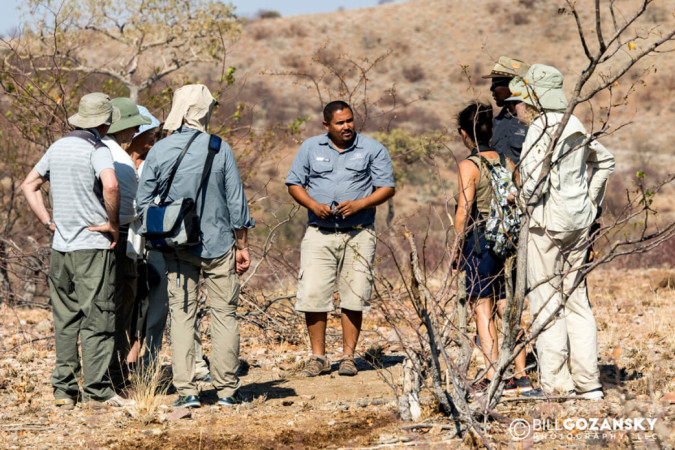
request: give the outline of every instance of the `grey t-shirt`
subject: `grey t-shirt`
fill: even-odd
[[[107,221],[107,215],[102,196],[99,179],[100,173],[106,169],[114,169],[113,160],[109,149],[104,146],[96,148],[81,137],[66,136],[53,143],[35,167],[38,173],[50,181],[50,193],[53,209],[53,218],[56,228],[52,244],[54,250],[65,252],[88,249],[109,249],[112,240],[109,234],[89,231],[88,226],[101,225]]]

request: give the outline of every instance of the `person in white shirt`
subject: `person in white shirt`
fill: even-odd
[[[115,171],[120,191],[120,208],[119,212],[120,230],[120,237],[115,250],[116,265],[115,278],[115,349],[109,369],[109,374],[115,391],[121,393],[127,386],[128,371],[126,361],[133,339],[135,326],[133,312],[137,286],[137,277],[136,260],[127,256],[127,245],[129,226],[136,218],[135,203],[136,192],[138,188],[138,177],[135,164],[131,157],[122,147],[130,142],[140,126],[150,124],[150,118],[141,115],[136,104],[129,98],[120,97],[110,101],[120,112],[120,120],[112,124],[103,142],[108,146],[113,158]]]
[[[588,238],[590,227],[598,217],[607,182],[615,164],[613,155],[601,144],[591,138],[577,117],[572,115],[553,149],[550,172],[544,183],[542,195],[534,206],[530,221],[527,258],[527,281],[530,292],[528,296],[534,329],[554,316],[536,340],[543,391],[549,394],[576,395],[587,399],[598,400],[604,397],[599,377],[596,322],[589,302],[585,280],[577,269],[585,263],[590,242]],[[568,103],[562,87],[563,77],[557,68],[541,64],[533,64],[523,78],[517,77],[508,85],[513,95],[508,101],[521,101],[516,106],[518,118],[529,127],[523,146],[520,169],[521,188],[520,201],[527,206],[537,186],[548,147],[559,127]]]

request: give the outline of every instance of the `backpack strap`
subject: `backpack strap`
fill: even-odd
[[[163,205],[169,192],[172,183],[178,168],[188,149],[191,144],[195,139],[195,138],[201,134],[201,132],[195,132],[191,138],[190,138],[185,146],[182,150],[176,162],[173,167],[167,183],[167,185],[164,191],[160,197],[159,205]]]
[[[195,196],[195,201],[197,200],[204,184],[209,175],[215,155],[219,152],[222,140],[219,136],[215,135],[210,135],[207,158],[206,159],[199,187]]]
[[[76,129],[63,137],[76,137],[84,140],[97,149],[104,147],[108,148],[95,134],[90,131],[83,129]]]

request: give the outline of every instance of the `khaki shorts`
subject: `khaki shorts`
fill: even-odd
[[[340,308],[355,311],[362,311],[370,309],[370,300],[372,289],[372,267],[375,255],[376,237],[373,226],[371,225],[360,229],[341,232],[323,231],[313,227],[308,227],[301,244],[301,266],[298,279],[297,299],[295,309],[302,312],[328,312],[334,310],[333,296],[336,280],[340,301]]]

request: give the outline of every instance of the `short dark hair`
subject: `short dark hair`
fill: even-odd
[[[331,121],[335,112],[343,110],[348,109],[353,112],[351,107],[346,102],[339,100],[333,101],[327,104],[324,109],[323,112],[324,121],[329,122]]]
[[[471,139],[479,144],[489,144],[492,137],[493,117],[492,106],[478,102],[474,102],[465,107],[457,116],[457,122],[460,129],[464,130]]]

